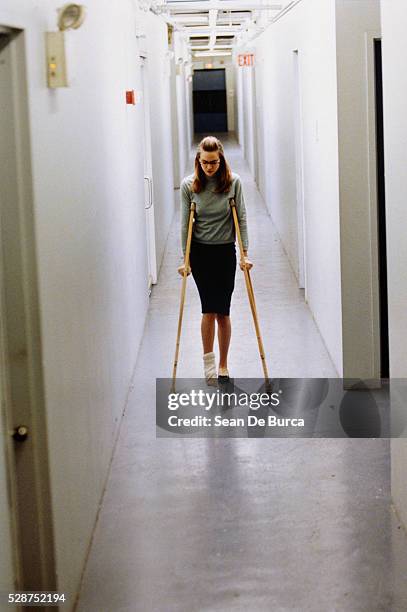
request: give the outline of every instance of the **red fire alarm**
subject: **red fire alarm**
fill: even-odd
[[[126,93],[126,104],[130,105],[134,105],[136,104],[135,97],[135,91],[133,90],[127,90]]]

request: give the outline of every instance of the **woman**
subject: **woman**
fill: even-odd
[[[245,206],[240,177],[232,172],[225,158],[222,144],[216,137],[209,136],[200,141],[195,160],[195,170],[193,175],[184,178],[181,185],[181,240],[184,256],[185,254],[191,201],[195,202],[196,206],[190,256],[190,268],[200,296],[202,309],[201,334],[202,334],[204,370],[206,380],[211,383],[217,379],[214,351],[215,319],[218,326],[218,339],[220,356],[219,365],[219,381],[226,382],[229,378],[227,361],[231,335],[230,304],[234,286],[236,266],[235,233],[232,213],[229,202],[232,197],[235,201],[244,251],[244,262],[240,262],[241,270],[245,265],[249,270],[253,264],[247,259],[248,239]],[[183,276],[184,264],[177,270]]]

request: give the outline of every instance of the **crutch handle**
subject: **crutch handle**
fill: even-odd
[[[185,268],[185,264],[181,264],[183,265],[179,266],[177,270],[179,274],[183,277],[185,272]],[[187,277],[190,273],[191,275],[191,269],[189,266],[186,270],[187,270]]]
[[[244,256],[243,260],[240,261],[240,267],[243,272],[245,268],[248,270],[250,270],[253,266],[253,262]]]
[[[240,260],[241,268],[243,271],[245,267],[245,259],[243,243],[241,237],[241,236],[236,205],[234,198],[231,198],[229,201],[232,211],[232,217],[233,217],[236,236],[238,242],[240,254]],[[252,267],[253,263],[251,266]]]

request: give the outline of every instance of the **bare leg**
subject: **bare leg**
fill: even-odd
[[[206,313],[202,315],[201,326],[201,333],[202,337],[203,349],[204,354],[212,352],[213,350],[215,331],[215,323],[216,313]]]
[[[218,326],[218,339],[220,355],[219,368],[227,368],[227,364],[228,352],[230,343],[231,335],[231,324],[230,317],[226,315],[218,314],[216,315]]]

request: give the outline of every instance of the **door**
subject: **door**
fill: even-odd
[[[201,69],[194,71],[193,78],[193,101],[194,133],[206,133],[227,132],[227,105],[225,69]]]
[[[245,140],[246,146],[244,150],[246,159],[248,161],[249,167],[255,181],[257,183],[257,135],[255,106],[256,102],[255,83],[255,77],[254,66],[244,67],[243,85],[244,99],[243,99],[245,119]]]
[[[265,169],[267,165],[266,159],[265,142],[264,114],[263,101],[265,99],[264,92],[264,85],[263,81],[264,77],[264,58],[257,56],[256,58],[255,77],[255,112],[257,135],[256,141],[257,143],[257,153],[256,157],[257,161],[257,181],[258,189],[266,200]]]
[[[0,448],[0,460],[4,459],[0,474],[1,513],[6,512],[4,500],[8,499],[11,509],[11,538],[14,556],[14,576],[16,587],[22,590],[56,590],[56,585],[45,409],[37,285],[36,256],[31,179],[24,36],[24,31],[0,29],[0,35],[0,257],[0,297],[1,409],[0,422],[2,441]],[[8,484],[6,492],[4,481],[6,476]],[[7,531],[3,520],[2,531]]]
[[[380,374],[381,378],[389,378],[389,348],[388,325],[388,307],[387,274],[386,229],[386,210],[385,189],[384,156],[383,115],[383,95],[382,72],[382,48],[380,39],[374,39],[375,94],[376,142],[377,177],[377,215],[378,251],[379,295],[380,344]]]
[[[301,95],[300,76],[299,57],[298,50],[293,51],[293,75],[294,93],[293,97],[294,109],[295,152],[296,168],[296,188],[297,210],[298,275],[298,280],[299,288],[305,289],[305,297],[307,297],[306,292],[306,272],[305,255],[306,251],[305,238],[305,211],[304,200],[303,177],[303,135],[302,114]]]
[[[10,474],[9,458],[11,454],[8,446],[9,440],[4,411],[6,396],[4,374],[6,373],[2,367],[0,382],[0,399],[1,403],[0,416],[0,540],[1,544],[0,567],[0,594],[8,592],[13,592],[18,581],[16,580],[17,568],[14,561],[14,552],[16,547],[14,543],[12,495],[9,489],[8,475]],[[0,339],[1,353],[1,363],[4,363],[4,347]]]
[[[256,110],[256,67],[250,67],[251,87],[251,91],[252,97],[251,108],[253,127],[253,171],[254,179],[257,185],[259,185],[259,158],[258,125],[258,118]]]
[[[150,296],[152,285],[157,283],[157,266],[156,255],[155,232],[154,200],[153,179],[152,151],[151,132],[151,120],[149,94],[148,65],[147,57],[141,55],[142,99],[144,136],[143,139],[144,157],[145,208],[147,247],[148,275],[148,291]]]

